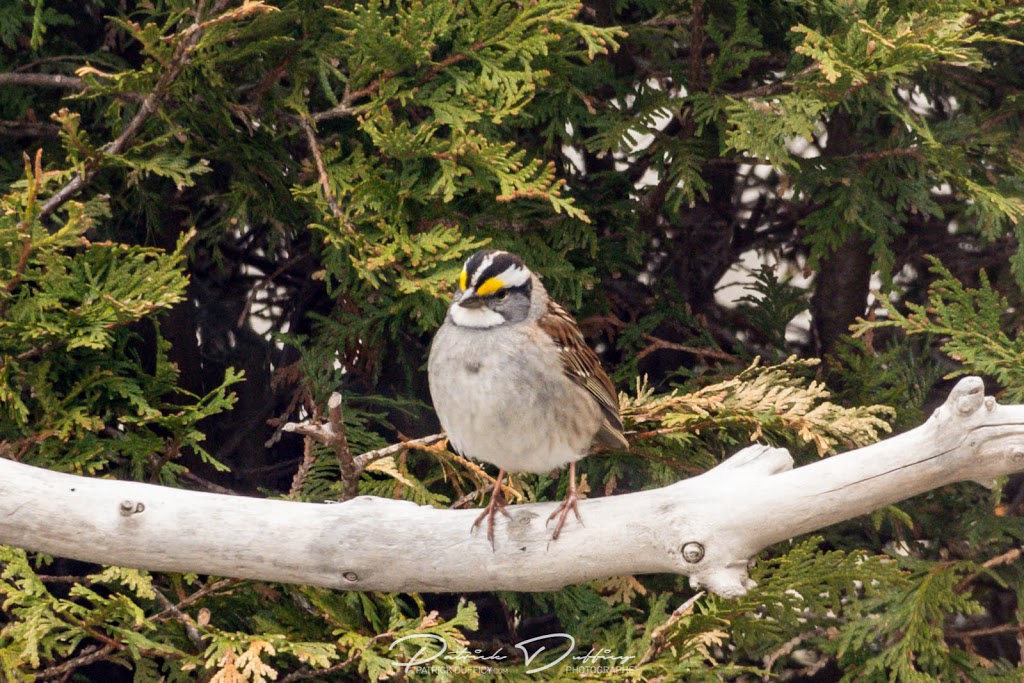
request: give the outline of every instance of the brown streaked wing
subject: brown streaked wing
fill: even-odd
[[[587,344],[574,318],[557,303],[549,300],[546,313],[538,320],[538,324],[555,342],[561,351],[562,366],[565,375],[586,389],[597,400],[606,421],[596,438],[604,444],[625,449],[628,445],[622,434],[623,425],[619,410],[617,394],[611,381],[603,369],[597,355]]]

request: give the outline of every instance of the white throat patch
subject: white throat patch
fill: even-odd
[[[449,311],[453,322],[457,325],[462,327],[479,328],[489,328],[497,326],[505,322],[504,318],[501,314],[486,307],[476,308],[466,308],[458,304],[453,304]]]

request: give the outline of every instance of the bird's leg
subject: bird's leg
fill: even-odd
[[[577,504],[579,497],[577,491],[576,483],[575,462],[569,464],[569,473],[570,481],[568,491],[566,497],[548,518],[548,523],[558,515],[558,521],[552,536],[552,540],[557,540],[570,510],[575,514],[577,520],[582,524],[582,519],[579,512]]]
[[[495,512],[499,511],[507,517],[512,518],[505,509],[506,505],[501,489],[502,481],[505,475],[505,471],[500,469],[492,492],[491,500],[474,522],[470,530],[475,530],[483,519],[487,517],[487,537],[494,549],[494,520]]]

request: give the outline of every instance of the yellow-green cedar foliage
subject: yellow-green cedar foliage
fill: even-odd
[[[754,439],[791,448],[798,462],[814,461],[918,424],[946,387],[942,376],[981,372],[1007,400],[1021,401],[1022,143],[1024,9],[1020,2],[907,0],[529,1],[168,0],[156,2],[26,0],[0,3],[0,457],[82,474],[317,502],[344,496],[334,452],[280,431],[286,420],[320,419],[330,391],[343,390],[348,447],[355,455],[437,430],[425,386],[424,356],[464,257],[485,245],[516,250],[574,312],[617,383],[632,449],[588,457],[580,466],[591,497],[649,488],[703,472]],[[680,576],[615,577],[546,594],[407,595],[365,594],[94,566],[0,546],[0,679],[18,681],[568,680],[584,675],[585,660],[559,659],[563,646],[525,662],[515,643],[543,634],[568,633],[581,656],[591,649],[619,658],[591,677],[611,681],[712,681],[804,676],[854,681],[1021,680],[1024,485],[1018,477],[989,492],[964,483],[764,551],[750,571],[759,587],[734,602],[695,593]],[[372,462],[356,483],[359,492],[442,506],[481,500],[495,473],[440,445],[419,445]],[[565,491],[565,476],[511,476],[511,502],[553,498]],[[714,295],[727,272],[748,271],[757,271],[728,306]],[[446,650],[431,669],[406,666]]]

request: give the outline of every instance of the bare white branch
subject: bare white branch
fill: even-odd
[[[554,543],[545,523],[556,503],[509,506],[510,519],[498,516],[494,550],[481,532],[469,533],[477,510],[443,510],[366,496],[331,505],[236,497],[62,474],[0,459],[0,542],[79,560],[164,571],[191,572],[361,590],[416,591],[552,590],[571,583],[617,575],[670,572],[691,576],[691,582],[724,596],[741,596],[750,586],[747,563],[764,546],[812,531],[956,481],[987,482],[1024,469],[1024,406],[1001,406],[984,394],[980,378],[962,379],[945,402],[924,425],[885,441],[795,469],[786,450],[761,446],[748,447],[708,473],[656,490],[581,501],[583,524],[569,523]]]

